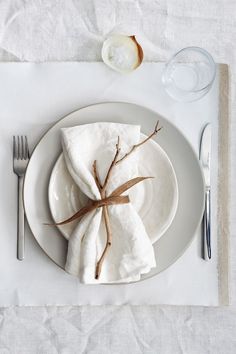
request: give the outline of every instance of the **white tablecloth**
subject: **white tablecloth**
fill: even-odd
[[[134,1],[130,0],[116,1],[109,0],[93,1],[36,1],[26,2],[22,0],[6,0],[0,2],[0,34],[1,60],[24,60],[35,61],[58,60],[99,60],[101,44],[107,33],[113,30],[115,26],[130,33],[138,33],[141,40],[146,39],[144,48],[147,60],[166,60],[173,52],[182,47],[190,45],[197,45],[208,49],[213,55],[216,61],[230,63],[231,78],[230,107],[232,120],[231,125],[231,182],[231,298],[232,306],[228,308],[154,307],[118,307],[10,308],[1,310],[0,345],[0,353],[91,353],[98,354],[115,353],[159,353],[163,354],[178,353],[198,354],[213,353],[235,353],[236,349],[235,333],[236,329],[236,260],[233,256],[236,250],[235,188],[236,172],[236,124],[233,118],[236,114],[236,94],[235,90],[236,66],[236,2],[219,0],[193,1]]]

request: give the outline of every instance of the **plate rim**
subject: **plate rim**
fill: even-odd
[[[150,279],[156,276],[164,271],[174,264],[185,252],[190,246],[194,240],[196,236],[196,232],[200,226],[203,217],[205,201],[205,182],[201,164],[199,160],[198,155],[193,148],[189,141],[184,135],[178,126],[177,126],[158,112],[146,106],[124,101],[107,101],[101,102],[88,104],[84,106],[79,107],[63,116],[56,121],[52,123],[49,127],[42,135],[32,150],[30,160],[27,167],[24,180],[23,187],[23,200],[24,210],[26,211],[25,195],[27,177],[30,164],[31,158],[35,152],[38,146],[44,138],[55,126],[74,113],[85,109],[91,107],[96,106],[118,104],[130,106],[134,106],[138,108],[144,109],[152,114],[158,114],[158,116],[167,121],[179,134],[184,140],[191,152],[194,156],[199,169],[203,189],[202,194],[202,204],[201,211],[199,220],[194,230],[193,235],[186,243],[179,254],[175,256],[170,264],[164,267],[157,273],[146,276],[137,281],[135,281],[128,283],[107,283],[104,285],[113,285],[132,284]],[[53,263],[64,271],[65,271],[64,267],[51,258],[39,242],[37,238],[34,234],[26,212],[25,214],[28,224],[30,230],[34,238],[39,246],[43,252]],[[101,283],[96,285],[102,285]]]

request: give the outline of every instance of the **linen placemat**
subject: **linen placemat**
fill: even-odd
[[[129,75],[121,75],[114,72],[101,63],[51,63],[41,64],[19,63],[1,63],[0,68],[0,123],[2,136],[0,154],[1,175],[2,197],[0,203],[0,214],[2,218],[2,236],[0,240],[0,306],[19,305],[96,305],[113,304],[118,305],[127,303],[138,305],[158,304],[215,306],[228,303],[228,206],[229,150],[228,91],[228,71],[226,65],[219,65],[217,77],[211,90],[203,99],[189,104],[175,102],[167,95],[161,82],[163,63],[145,63],[136,71]],[[108,286],[104,285],[87,286],[80,284],[77,279],[67,274],[53,263],[42,251],[28,230],[26,234],[26,259],[22,262],[16,261],[16,179],[12,172],[12,152],[11,139],[13,134],[27,134],[32,148],[47,129],[60,118],[73,111],[89,104],[108,101],[122,101],[139,104],[155,110],[178,126],[198,153],[200,133],[206,122],[212,121],[214,133],[213,141],[215,154],[215,166],[213,172],[215,191],[212,202],[213,210],[213,258],[209,263],[200,259],[201,236],[199,230],[192,244],[180,259],[168,269],[155,277],[136,284]]]

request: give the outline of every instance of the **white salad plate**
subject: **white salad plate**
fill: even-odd
[[[51,213],[48,200],[48,192],[52,171],[58,168],[58,158],[61,153],[60,130],[62,128],[101,121],[131,124],[137,124],[141,126],[141,131],[146,135],[152,132],[157,120],[160,119],[160,124],[163,128],[160,133],[154,139],[165,153],[173,166],[177,181],[178,188],[177,193],[177,209],[175,213],[173,205],[173,219],[170,225],[158,240],[154,244],[157,267],[149,273],[143,276],[141,280],[159,273],[175,262],[185,251],[193,239],[202,219],[204,207],[204,180],[198,158],[190,144],[180,131],[170,122],[155,112],[140,106],[127,103],[114,102],[112,103],[104,103],[88,106],[71,113],[59,121],[50,129],[46,133],[35,148],[27,168],[24,185],[24,203],[26,216],[33,235],[43,250],[56,264],[64,269],[66,259],[68,242],[57,227],[48,226],[44,224],[52,221]]]
[[[153,244],[163,235],[170,225],[176,212],[178,201],[178,189],[176,176],[172,165],[167,155],[161,147],[154,140],[150,140],[139,149],[138,176],[152,176],[153,178],[146,181],[131,188],[128,193],[132,204],[141,217],[148,235]],[[79,189],[68,172],[63,155],[61,153],[53,169],[49,184],[49,206],[54,221],[59,222],[68,218],[81,208],[87,204],[87,198]],[[78,220],[58,227],[66,239],[70,237]],[[140,142],[144,140],[146,136],[141,134]]]

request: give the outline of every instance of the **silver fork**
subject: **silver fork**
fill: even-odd
[[[14,173],[18,176],[18,207],[17,230],[17,256],[18,260],[23,260],[24,258],[24,218],[23,194],[23,184],[24,176],[27,166],[29,159],[29,151],[28,144],[26,136],[13,136],[13,169]]]

